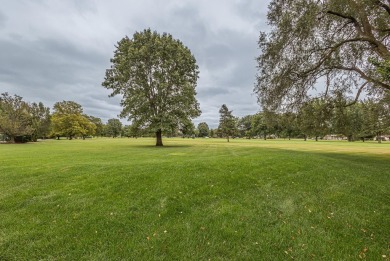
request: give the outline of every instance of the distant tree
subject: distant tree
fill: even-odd
[[[95,135],[99,137],[104,136],[104,125],[101,119],[100,118],[88,115],[84,115],[84,117],[85,117],[96,126],[96,128]]]
[[[54,111],[51,119],[52,121],[52,135],[57,136],[58,140],[60,136],[65,136],[71,140],[76,136],[80,136],[84,138],[89,135],[94,135],[96,127],[91,121],[82,115],[83,111],[82,106],[75,102],[71,101],[64,101],[60,102],[56,102],[53,107]]]
[[[259,43],[261,55],[257,58],[259,70],[255,90],[263,107],[269,109],[285,107],[289,105],[300,107],[302,103],[310,99],[311,90],[316,89],[317,97],[328,98],[340,92],[346,95],[352,93],[356,94],[352,101],[357,102],[361,93],[377,95],[390,90],[390,79],[388,75],[390,59],[389,38],[390,2],[386,0],[328,0],[324,1],[310,0],[272,0],[269,5],[268,22],[270,26],[270,33],[261,33]],[[319,91],[316,85],[319,81],[327,83],[323,91]]]
[[[376,136],[378,143],[381,143],[381,136],[386,133],[390,133],[390,101],[386,99],[383,99],[379,101],[374,100],[370,99],[363,102],[363,107],[364,119],[362,129],[365,134],[370,134]]]
[[[32,133],[32,140],[36,142],[38,138],[44,138],[48,136],[50,132],[51,117],[50,113],[50,109],[49,107],[45,107],[42,102],[37,103],[32,103],[30,107],[30,112],[32,123],[33,132]]]
[[[215,133],[214,129],[210,129],[210,137],[213,138],[214,138],[215,134]]]
[[[298,120],[301,130],[304,135],[306,141],[307,136],[311,136],[315,137],[315,140],[318,141],[318,138],[324,136],[329,132],[330,128],[330,123],[332,112],[332,107],[325,100],[321,99],[315,99],[304,104],[298,114]]]
[[[0,99],[0,131],[7,135],[10,139],[10,143],[15,143],[15,139],[17,136],[30,135],[32,134],[34,130],[32,126],[32,121],[31,116],[29,111],[30,109],[28,103],[24,102],[21,97],[17,95],[11,96],[7,92],[1,94]]]
[[[199,123],[197,128],[199,133],[198,134],[199,137],[204,137],[209,136],[209,127],[207,123],[206,122],[202,122],[200,123]]]
[[[253,135],[260,136],[262,136],[265,141],[267,138],[268,131],[266,121],[263,113],[258,113],[252,116],[252,122],[251,127],[252,125],[252,131]]]
[[[182,124],[180,127],[180,132],[182,133],[182,137],[195,137],[195,133],[196,133],[195,127],[192,121],[190,121],[185,124]]]
[[[262,114],[263,114],[264,120],[267,127],[267,131],[269,134],[273,134],[275,138],[278,138],[280,135],[280,133],[282,130],[280,115],[276,112],[274,111],[270,111],[266,109],[265,109]]]
[[[252,123],[253,115],[246,115],[238,120],[238,124],[237,122],[240,137],[245,137],[245,136],[250,139],[253,135],[252,128]]]
[[[280,123],[282,130],[283,134],[288,137],[289,141],[294,134],[296,134],[298,128],[297,125],[297,115],[294,113],[290,112],[286,112],[281,115],[280,116]]]
[[[106,72],[105,80],[102,84],[105,88],[113,90],[111,96],[124,95],[121,102],[122,108],[121,117],[127,117],[137,125],[155,132],[156,136],[156,146],[163,146],[161,134],[165,131],[171,131],[174,126],[179,126],[200,115],[199,105],[195,97],[196,93],[195,89],[199,73],[195,58],[187,47],[167,33],[161,35],[146,28],[143,32],[136,32],[131,39],[126,37],[119,41],[113,59],[111,59],[112,65]]]
[[[232,115],[232,111],[229,111],[227,106],[224,103],[219,110],[220,116],[219,125],[218,129],[222,137],[226,137],[228,142],[229,142],[229,137],[232,136],[237,133],[236,120],[236,118]]]
[[[121,134],[122,124],[119,119],[116,119],[112,118],[114,119],[109,119],[106,125],[106,135],[115,138],[119,136]]]
[[[351,106],[346,106],[344,105],[350,102],[344,98],[340,98],[335,104],[332,114],[332,119],[331,124],[333,133],[342,134],[347,137],[348,141],[351,142],[362,133],[362,128],[364,119],[363,114],[362,104],[360,102],[355,104]]]

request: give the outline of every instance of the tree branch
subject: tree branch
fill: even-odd
[[[366,37],[358,37],[356,38],[348,39],[341,42],[333,46],[328,48],[329,49],[328,53],[324,54],[323,56],[316,65],[312,68],[302,73],[300,73],[305,75],[310,73],[318,69],[332,54],[334,52],[343,45],[348,43],[355,42],[363,41],[373,44],[377,45],[376,41]]]
[[[385,9],[388,14],[390,15],[390,6],[384,3],[383,3],[379,0],[378,0],[374,2],[376,3],[376,4],[381,7]],[[389,0],[388,2],[390,2]]]
[[[326,13],[337,16],[342,18],[347,19],[351,21],[351,23],[353,23],[355,27],[361,35],[362,32],[361,27],[361,26],[358,21],[354,17],[345,15],[337,12],[331,11],[333,10],[330,10],[326,11]]]
[[[351,106],[355,104],[355,102],[356,104],[359,98],[361,93],[365,87],[369,82],[368,81],[366,82],[359,88],[354,100],[354,101],[351,102],[345,105],[345,107]]]
[[[335,66],[329,69],[333,69],[332,68],[336,69],[349,71],[353,71],[357,73],[364,79],[369,82],[379,85],[384,88],[388,90],[390,90],[390,85],[384,83],[366,75],[363,71],[358,68],[354,66],[355,67],[353,67]]]

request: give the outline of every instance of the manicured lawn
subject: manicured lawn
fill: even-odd
[[[0,260],[290,260],[355,260],[360,258],[370,260],[390,260],[390,143],[377,144],[372,142],[341,142],[233,140],[229,143],[221,139],[164,139],[165,147],[155,148],[153,139],[95,139],[91,140],[55,140],[19,145],[0,144]]]

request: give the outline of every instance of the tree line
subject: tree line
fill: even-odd
[[[84,139],[93,136],[100,136],[117,137],[122,134],[122,122],[118,119],[109,119],[105,125],[100,118],[85,114],[81,105],[73,101],[68,101],[56,102],[53,107],[53,112],[41,102],[37,103],[29,103],[23,100],[22,96],[14,95],[12,96],[7,93],[2,93],[0,97],[0,130],[1,140],[13,143],[20,142],[36,141],[39,139],[66,137],[68,139],[80,138]]]
[[[371,139],[382,140],[382,135],[390,133],[390,95],[380,100],[366,99],[350,106],[346,106],[350,101],[340,98],[329,103],[329,99],[315,99],[305,103],[295,112],[288,111],[284,112],[264,111],[241,117],[235,117],[224,103],[219,110],[220,117],[218,127],[212,130],[206,122],[200,122],[196,128],[193,122],[181,125],[173,125],[162,133],[167,137],[177,137],[190,138],[201,137],[226,138],[228,142],[230,138],[258,138],[265,139],[284,138],[321,139],[346,139],[350,141]],[[113,118],[104,123],[100,118],[84,114],[82,106],[74,101],[68,101],[56,102],[53,107],[53,112],[41,102],[37,103],[27,103],[18,95],[11,96],[7,93],[2,93],[0,99],[0,134],[4,134],[2,139],[11,142],[21,142],[34,141],[38,139],[66,137],[68,139],[93,137],[150,137],[156,135],[152,129],[135,124],[123,125],[119,119]]]
[[[321,139],[346,139],[350,141],[371,139],[375,139],[381,142],[384,134],[390,135],[390,97],[389,95],[384,98],[379,100],[369,99],[355,103],[354,105],[346,106],[350,101],[343,99],[337,99],[332,102],[328,99],[314,99],[305,103],[296,111],[278,112],[265,110],[253,115],[247,115],[241,118],[233,116],[231,111],[228,110],[226,105],[222,105],[220,112],[220,123],[217,129],[209,132],[209,136],[220,137],[226,137],[229,142],[229,137],[261,138],[265,140],[268,138],[301,138],[305,140],[311,138],[316,140]],[[205,136],[207,123],[202,123],[198,125],[198,132],[201,136]]]

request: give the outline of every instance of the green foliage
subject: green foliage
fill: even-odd
[[[222,137],[226,137],[226,138],[229,143],[229,138],[230,136],[234,136],[238,131],[236,118],[232,115],[232,111],[229,111],[227,106],[224,103],[219,110],[220,116],[219,124],[218,129],[219,132]]]
[[[383,0],[368,1],[364,0],[328,0],[324,1],[308,0],[272,0],[269,6],[268,19],[271,29],[269,33],[261,33],[259,40],[259,45],[261,53],[257,60],[259,69],[255,91],[262,106],[266,109],[272,110],[289,106],[298,108],[311,97],[309,93],[316,91],[318,97],[331,97],[341,92],[346,95],[353,93],[358,95],[362,92],[373,95],[380,94],[385,90],[390,90],[390,84],[388,80],[388,69],[387,62],[383,63],[378,70],[369,60],[389,61],[390,53],[388,42],[390,11],[390,3]],[[320,92],[317,85],[326,81],[326,87]]]
[[[181,125],[180,128],[181,134],[182,132],[183,137],[195,137],[195,127],[193,123],[193,122],[190,121],[186,123]]]
[[[256,113],[252,118],[252,129],[253,135],[258,136],[263,136],[263,139],[266,140],[267,138],[267,131],[268,133],[266,121],[263,113]]]
[[[122,128],[122,124],[119,119],[116,119],[112,118],[114,119],[109,119],[105,127],[106,128],[105,133],[106,131],[106,136],[110,136],[114,138],[118,137],[121,133]]]
[[[82,115],[83,111],[82,106],[72,101],[63,101],[61,102],[56,102],[54,105],[54,112],[51,119],[52,123],[52,135],[58,137],[62,136],[66,136],[68,139],[72,139],[77,136],[80,136],[84,138],[87,136],[95,134],[96,125],[89,120],[89,119]]]
[[[319,137],[322,137],[329,133],[330,129],[330,123],[332,108],[325,100],[321,99],[316,99],[311,101],[304,104],[299,112],[298,117],[298,121],[300,125],[300,128],[306,139],[306,136],[311,136],[315,137],[316,141],[317,141]]]
[[[0,132],[10,137],[10,142],[15,142],[15,139],[17,136],[30,135],[35,131],[32,125],[32,120],[28,103],[24,102],[21,97],[17,95],[11,96],[7,93],[2,93],[0,99]]]
[[[30,107],[30,112],[32,119],[32,125],[33,131],[32,136],[32,140],[35,141],[39,138],[44,138],[48,136],[50,132],[51,117],[50,112],[50,108],[44,106],[42,102],[37,103],[33,102]]]
[[[390,59],[384,60],[382,62],[376,61],[372,59],[369,59],[377,68],[378,73],[381,75],[383,81],[388,83],[389,85],[390,83]]]
[[[85,117],[96,126],[95,135],[99,137],[99,136],[103,136],[104,132],[104,125],[101,119],[100,118],[88,115],[84,115],[84,117]]]
[[[237,123],[238,127],[239,134],[241,137],[245,137],[250,138],[253,136],[252,127],[252,123],[253,115],[247,115],[239,119]]]
[[[193,118],[200,115],[199,105],[195,97],[196,93],[195,89],[199,73],[195,58],[187,47],[167,33],[161,35],[154,31],[147,29],[141,32],[136,32],[130,40],[127,36],[118,42],[113,59],[111,59],[112,67],[106,71],[105,81],[101,84],[106,88],[112,90],[111,96],[118,95],[124,96],[121,102],[122,108],[121,117],[127,117],[135,124],[156,132],[157,141],[156,145],[162,146],[161,133],[170,131],[188,122]]]
[[[199,133],[198,134],[199,137],[207,137],[209,136],[209,132],[210,132],[208,124],[206,122],[203,122],[199,123],[197,128]]]

